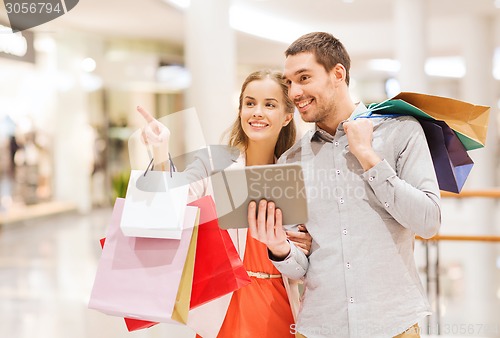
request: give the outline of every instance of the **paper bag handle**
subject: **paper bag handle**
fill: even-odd
[[[168,153],[169,169],[171,177],[172,177],[172,172],[176,172],[176,168],[171,157],[170,153]],[[156,157],[151,157],[151,159],[143,175],[143,176],[147,176],[146,175],[149,170],[153,171],[154,167],[154,158]],[[162,170],[159,171],[166,171],[164,163],[162,163]]]

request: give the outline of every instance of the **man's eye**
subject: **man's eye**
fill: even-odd
[[[268,107],[273,108],[277,107],[276,106],[276,105],[272,103],[269,103],[265,105]]]
[[[309,77],[310,76],[304,75],[300,77],[300,81],[305,81],[309,79]]]

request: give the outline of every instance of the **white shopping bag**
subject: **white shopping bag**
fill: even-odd
[[[185,210],[187,204],[189,185],[185,174],[181,172],[149,171],[132,170],[131,173],[126,195],[123,213],[120,224],[121,230],[125,236],[156,238],[181,239]]]

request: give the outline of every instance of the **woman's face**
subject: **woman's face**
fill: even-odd
[[[283,92],[279,84],[268,78],[249,82],[242,95],[242,107],[240,113],[241,123],[243,130],[250,142],[258,142],[263,141],[276,143],[282,127],[289,123],[293,116],[293,114],[285,112],[286,106]]]

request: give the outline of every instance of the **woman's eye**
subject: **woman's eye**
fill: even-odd
[[[267,103],[266,106],[270,108],[274,108],[277,106],[275,104],[271,103]]]
[[[247,102],[246,105],[248,107],[253,107],[255,104],[252,102]]]

